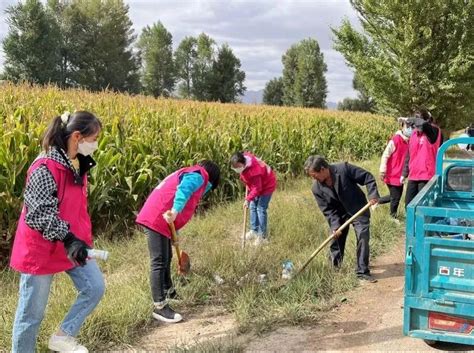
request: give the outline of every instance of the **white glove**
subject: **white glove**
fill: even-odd
[[[403,176],[401,176],[400,179],[400,183],[403,184],[405,183],[406,178]]]
[[[162,215],[166,222],[169,224],[173,223],[175,221],[178,214],[178,213],[176,210],[172,209],[166,212]]]
[[[249,208],[249,201],[245,200],[243,206],[243,208]]]

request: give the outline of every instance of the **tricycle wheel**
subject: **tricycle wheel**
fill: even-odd
[[[435,340],[429,340],[425,339],[424,342],[428,345],[432,347],[435,347],[439,342]]]

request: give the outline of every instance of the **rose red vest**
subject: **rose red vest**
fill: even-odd
[[[75,266],[67,257],[63,243],[59,241],[52,242],[43,238],[41,233],[29,227],[25,222],[26,206],[23,206],[14,241],[10,263],[11,267],[19,272],[37,275],[53,274],[71,269]],[[92,247],[92,230],[90,218],[88,212],[87,189],[87,174],[83,178],[83,185],[75,184],[73,173],[70,169],[48,158],[41,158],[34,162],[28,171],[27,179],[33,171],[41,165],[45,165],[51,173],[57,185],[57,194],[59,202],[59,218],[69,223],[71,232],[78,238],[82,240]]]
[[[400,180],[402,173],[407,152],[408,152],[408,141],[398,134],[396,134],[392,139],[395,146],[395,150],[389,158],[387,162],[386,174],[385,175],[384,182],[389,185],[399,186],[401,185]]]
[[[276,188],[276,177],[274,172],[266,163],[259,159],[249,152],[245,152],[244,156],[251,158],[251,165],[245,169],[240,175],[240,179],[246,184],[249,189],[252,189],[252,179],[256,176],[260,176],[262,184],[262,189],[259,195],[254,195],[257,196],[268,195],[274,192]]]
[[[425,134],[414,133],[411,137],[409,143],[410,162],[409,163],[409,180],[418,181],[426,181],[431,179],[435,175],[436,158],[437,152],[439,148],[441,140],[441,132],[438,127],[439,132],[436,142],[433,144],[430,143]]]
[[[180,177],[185,173],[199,172],[204,179],[204,183],[197,191],[193,193],[183,209],[178,215],[174,223],[177,230],[181,229],[192,217],[196,209],[201,198],[205,192],[209,180],[209,176],[205,169],[200,166],[195,166],[178,170],[164,179],[152,192],[145,202],[137,217],[136,222],[148,228],[169,238],[171,235],[168,224],[163,218],[162,214],[171,209],[173,205],[176,191],[180,181]]]

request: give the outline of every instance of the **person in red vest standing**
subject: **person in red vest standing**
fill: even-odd
[[[43,140],[43,151],[28,169],[23,208],[21,213],[13,246],[10,266],[20,273],[19,299],[13,328],[12,343],[12,353],[34,353],[38,330],[44,315],[54,274],[66,272],[73,282],[78,292],[78,296],[56,333],[51,336],[48,345],[50,350],[62,352],[88,352],[87,348],[79,344],[75,339],[85,319],[94,309],[104,294],[105,288],[102,274],[95,260],[88,258],[88,249],[93,247],[92,227],[88,211],[87,188],[87,173],[96,164],[90,156],[98,147],[97,139],[101,129],[101,123],[92,113],[81,111],[72,114],[66,113],[54,119],[45,133]]]
[[[220,180],[220,169],[213,161],[202,161],[197,165],[180,169],[166,177],[152,192],[145,202],[137,217],[136,222],[143,227],[147,236],[150,255],[150,263],[151,269],[150,280],[152,297],[154,302],[154,309],[152,315],[156,320],[169,323],[175,323],[182,320],[182,316],[174,311],[168,304],[168,299],[176,298],[176,292],[173,287],[170,273],[172,253],[171,233],[169,225],[174,222],[176,230],[182,229],[191,219],[200,200],[208,191],[216,189]]]
[[[433,119],[429,111],[422,109],[415,113],[415,130],[409,141],[409,145],[401,180],[402,184],[408,177],[408,184],[405,198],[406,206],[409,204],[435,174],[436,160],[437,152],[443,141],[441,129],[433,123]]]
[[[408,150],[408,143],[413,131],[414,125],[414,118],[398,118],[400,124],[400,128],[388,143],[382,155],[380,167],[380,178],[388,187],[390,195],[390,214],[396,221],[398,208],[403,191],[403,185],[400,180],[402,173],[404,164]]]
[[[267,211],[272,195],[275,190],[277,185],[275,172],[264,162],[249,152],[237,152],[232,156],[230,161],[232,169],[236,172],[240,174],[240,178],[246,186],[247,190],[244,207],[250,208],[250,216],[251,230],[245,236],[247,240],[255,240],[255,245],[259,245],[265,243],[267,239],[268,220]]]

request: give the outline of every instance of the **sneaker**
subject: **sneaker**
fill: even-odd
[[[245,235],[245,239],[248,240],[253,240],[257,238],[257,233],[255,231],[252,230],[248,231]]]
[[[255,247],[256,246],[265,245],[269,243],[268,239],[266,238],[261,237],[263,236],[257,236],[254,242]]]
[[[168,304],[165,304],[162,308],[158,308],[156,307],[153,311],[152,315],[156,320],[168,323],[176,323],[182,321],[182,316],[178,313],[176,313],[173,309],[172,310]]]
[[[368,282],[369,283],[376,283],[377,281],[377,279],[376,279],[369,274],[358,274],[357,276],[359,280]]]
[[[78,343],[74,337],[70,336],[66,336],[52,335],[49,340],[48,344],[48,348],[53,351],[60,352],[69,352],[88,353],[88,349]]]

